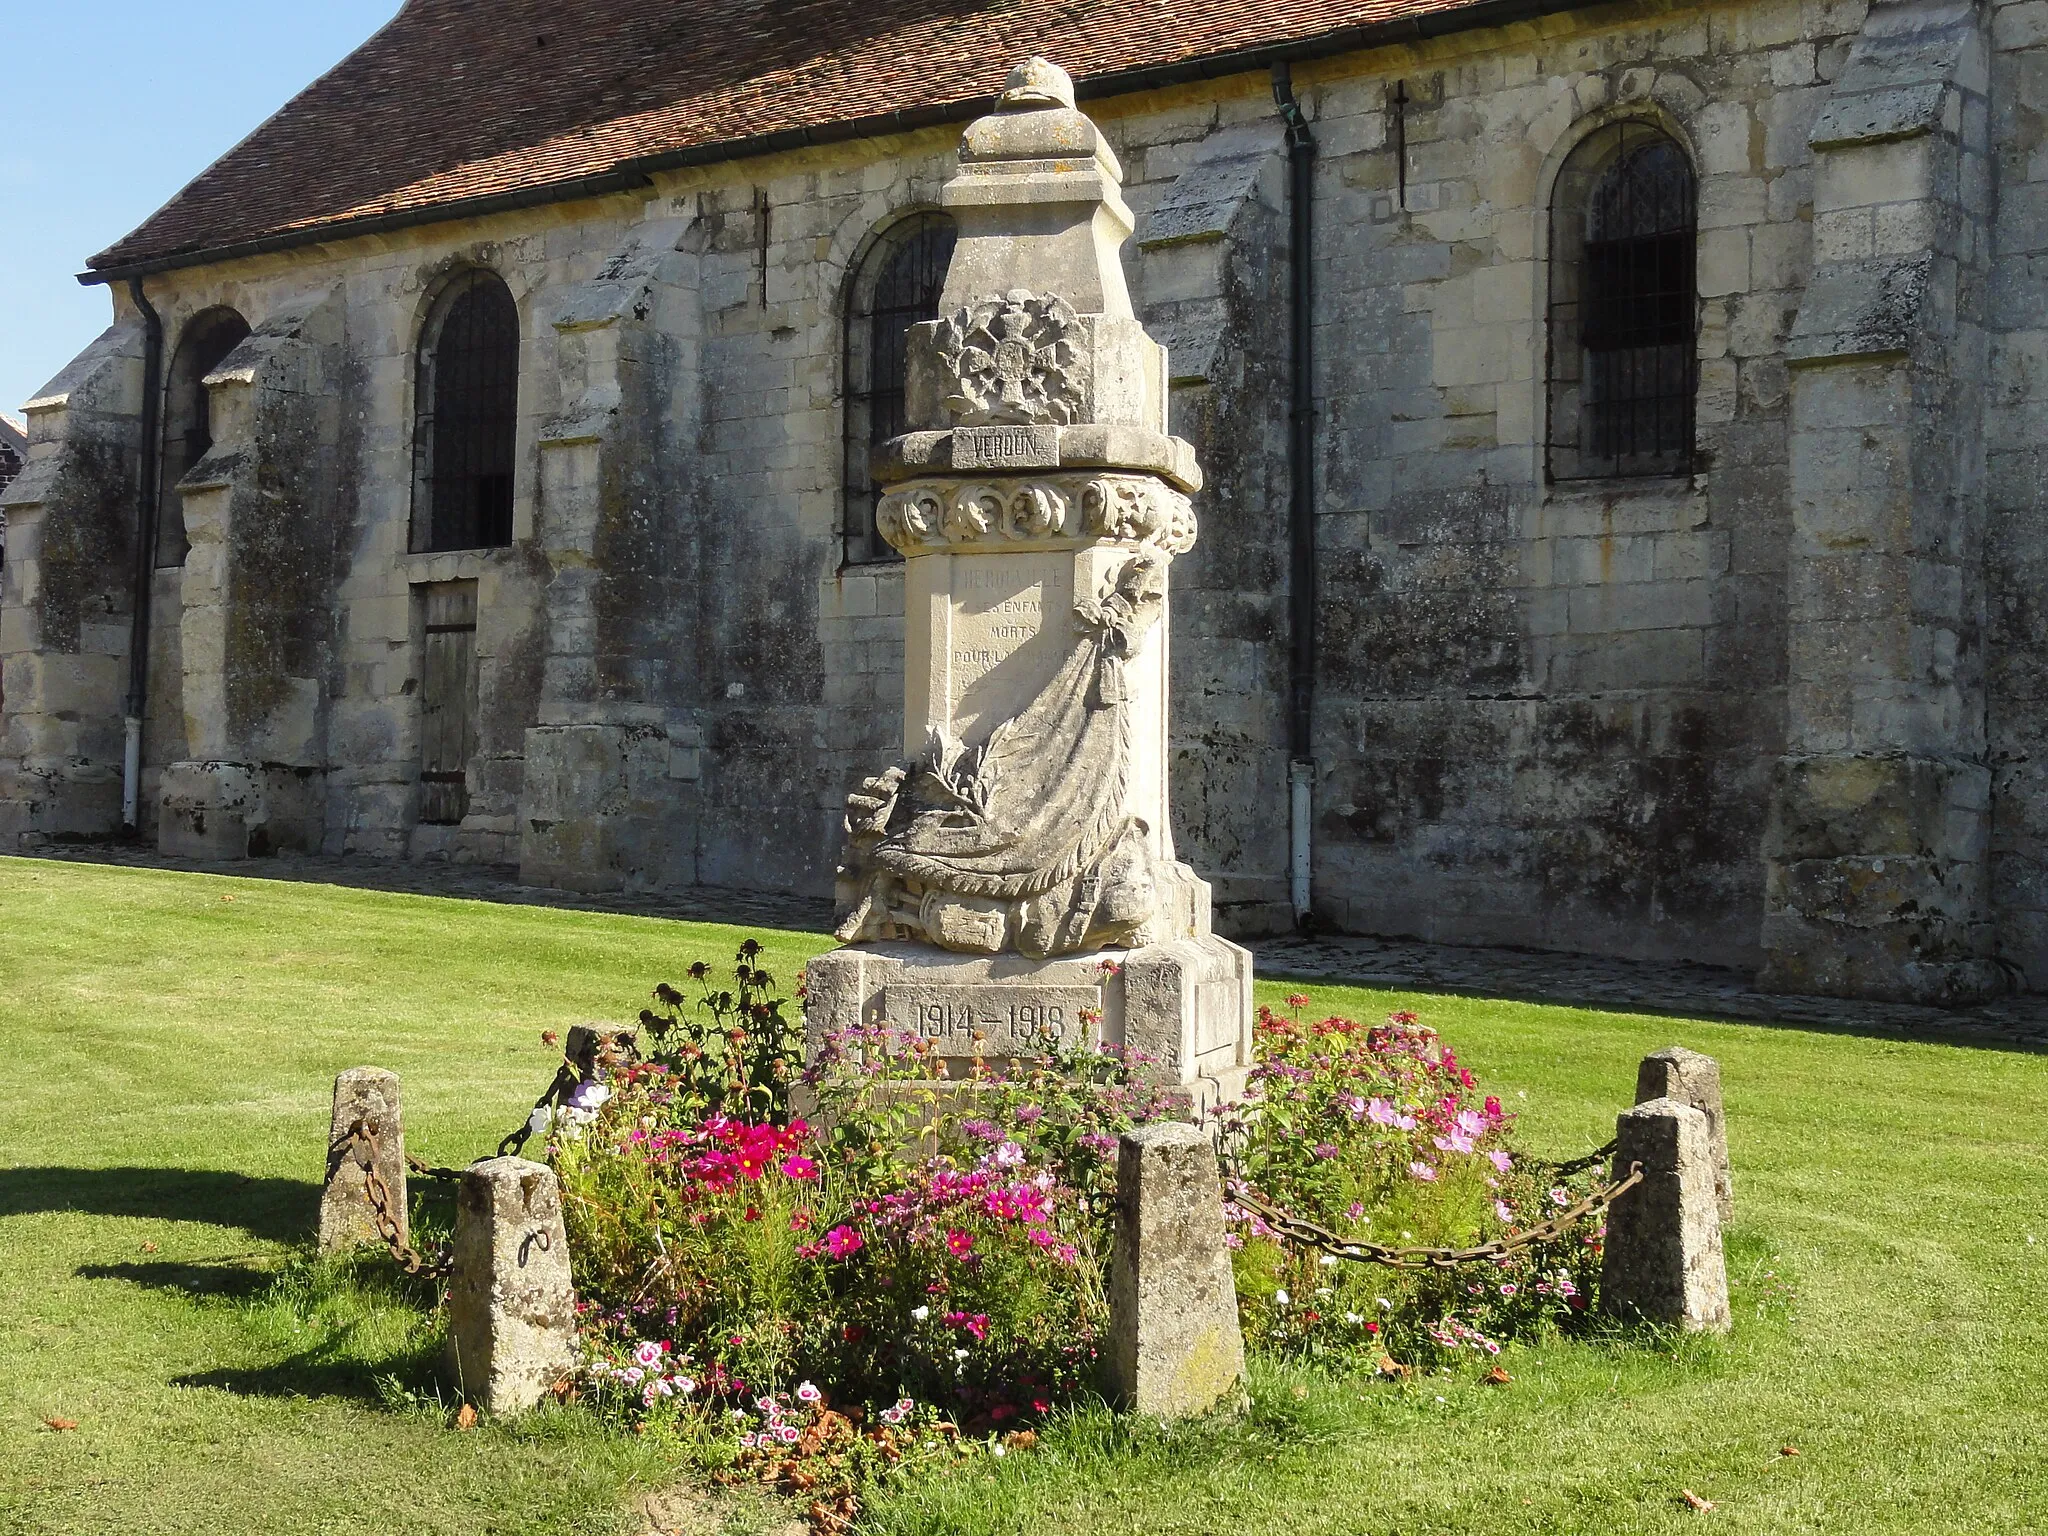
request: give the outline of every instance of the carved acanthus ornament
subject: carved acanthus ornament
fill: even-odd
[[[936,340],[939,352],[956,383],[943,405],[959,425],[1016,424],[1067,424],[1082,418],[1088,397],[1087,362],[1081,349],[1080,318],[1066,301],[1054,295],[1036,295],[1021,289],[977,302],[940,321]]]
[[[1138,475],[1097,475],[986,482],[943,480],[914,481],[886,495],[877,510],[877,525],[883,537],[902,554],[956,546],[980,546],[1102,539],[1148,547],[1170,556],[1184,554],[1194,547],[1198,525],[1189,497],[1153,477]]]

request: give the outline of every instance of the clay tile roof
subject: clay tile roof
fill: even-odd
[[[638,184],[642,160],[700,158],[885,128],[967,116],[987,102],[1015,61],[1038,52],[1069,69],[1086,95],[1227,68],[1254,68],[1285,50],[1364,45],[1563,8],[1577,0],[837,0],[410,0],[389,24],[220,159],[136,230],[90,261],[96,272],[178,265],[252,244],[291,243],[344,223],[373,228],[524,196],[561,196]]]

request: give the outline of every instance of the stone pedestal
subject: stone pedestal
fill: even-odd
[[[1185,1090],[1194,1115],[1242,1097],[1251,1057],[1252,961],[1248,951],[1213,934],[1135,950],[1113,950],[1042,960],[1013,955],[974,957],[903,941],[850,946],[812,960],[807,973],[807,1052],[814,1060],[827,1034],[862,1024],[883,1024],[930,1042],[953,1078],[966,1079],[977,1061],[985,1065],[1043,1055],[1049,1047],[1127,1046],[1152,1059],[1147,1071]]]
[[[483,1160],[466,1171],[459,1187],[452,1273],[448,1289],[449,1329],[447,1368],[459,1396],[493,1414],[508,1415],[530,1408],[576,1366],[576,1318],[568,1247],[557,1180],[550,1168],[518,1157]]]
[[[942,200],[961,225],[937,320],[910,328],[905,433],[876,452],[877,529],[906,559],[905,760],[870,777],[849,797],[839,890],[847,949],[812,964],[808,994],[812,1052],[831,1029],[882,1022],[930,1041],[963,1075],[974,1060],[1026,1058],[1054,1046],[1123,1045],[1144,1052],[1198,1113],[1241,1094],[1251,1058],[1250,956],[1210,933],[1210,890],[1173,850],[1168,777],[1169,572],[1198,536],[1190,495],[1202,481],[1191,447],[1168,433],[1165,353],[1133,316],[1116,252],[1132,229],[1116,158],[1056,67],[1034,59],[1013,72],[994,113],[969,127]]]

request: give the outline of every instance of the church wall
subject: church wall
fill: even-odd
[[[1797,660],[1787,621],[1791,429],[1786,341],[1815,258],[1813,123],[1865,14],[1861,3],[1599,10],[1298,67],[1294,82],[1315,129],[1320,662],[1316,726],[1315,908],[1347,930],[1745,964],[1758,961],[1766,826]],[[229,302],[254,323],[304,293],[340,285],[354,504],[333,579],[324,843],[333,850],[517,862],[569,884],[829,889],[845,790],[901,751],[901,569],[842,564],[840,380],[844,283],[879,226],[938,200],[956,135],[943,129],[660,175],[651,192],[396,234],[151,279],[168,322]],[[1086,104],[1122,157],[1138,229],[1125,260],[1139,312],[1174,349],[1173,424],[1203,455],[1202,542],[1174,568],[1175,835],[1181,855],[1213,882],[1226,929],[1286,922],[1287,235],[1283,152],[1263,74]],[[1700,177],[1698,472],[1691,480],[1547,486],[1543,468],[1547,203],[1551,176],[1584,131],[1621,115],[1657,122],[1689,148]],[[2048,111],[2043,0],[1999,8],[1993,98],[2001,180],[1986,443],[1993,894],[2004,953],[2033,969],[2048,963],[2048,783],[2038,768],[2038,587],[2048,548],[2033,528],[2045,336],[2033,290],[2037,116]],[[514,547],[450,555],[409,554],[414,342],[435,282],[465,261],[498,270],[519,300],[524,334]],[[417,826],[421,583],[477,581],[480,738],[462,827]],[[660,262],[626,260],[660,230]]]

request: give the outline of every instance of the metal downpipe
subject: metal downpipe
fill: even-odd
[[[1289,65],[1283,62],[1272,67],[1272,91],[1285,129],[1289,165],[1290,241],[1290,431],[1289,586],[1290,644],[1289,689],[1289,895],[1297,927],[1307,928],[1312,924],[1313,706],[1317,665],[1317,567],[1314,462],[1315,443],[1312,256],[1315,138],[1293,90]]]
[[[124,834],[134,836],[139,830],[139,793],[142,736],[148,693],[151,597],[160,511],[161,445],[160,415],[162,402],[164,335],[161,317],[147,299],[141,278],[130,278],[127,288],[145,323],[144,385],[141,421],[140,479],[133,578],[128,690],[124,705],[124,738],[122,818]]]

